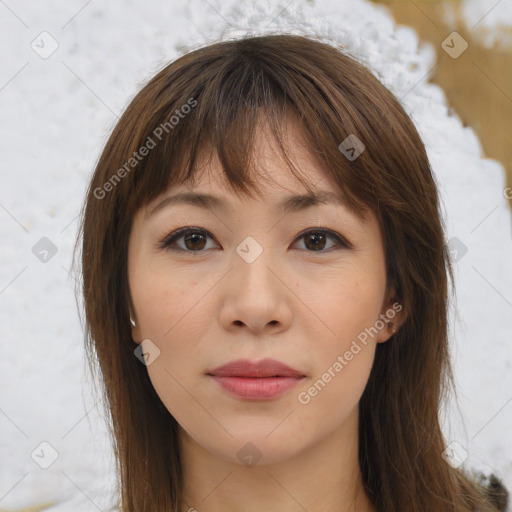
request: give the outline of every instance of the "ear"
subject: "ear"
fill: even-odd
[[[382,343],[388,341],[401,327],[405,321],[408,315],[408,313],[401,302],[396,299],[394,288],[390,294],[390,299],[384,303],[386,304],[381,311],[379,318],[383,325],[382,326],[378,320],[380,328],[377,337],[377,342]]]
[[[133,312],[131,305],[129,309],[130,315],[130,319],[131,333],[132,339],[135,343],[140,344],[142,341],[141,330],[136,317]]]

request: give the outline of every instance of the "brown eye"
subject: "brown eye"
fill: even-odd
[[[194,250],[199,250],[203,249],[206,244],[206,236],[202,233],[192,232],[187,234],[183,236],[184,243],[187,249]]]
[[[310,230],[300,235],[297,239],[303,239],[305,247],[308,249],[308,252],[325,252],[326,242],[329,238],[335,241],[334,245],[329,248],[340,246],[346,248],[350,245],[339,235],[329,230],[321,229],[316,230]]]
[[[207,238],[212,236],[207,232],[198,228],[185,227],[178,230],[173,233],[163,241],[160,245],[161,248],[181,252],[203,252],[207,243]],[[177,242],[179,240],[183,240],[183,244],[178,246]]]
[[[326,240],[327,236],[323,233],[310,233],[304,237],[306,248],[313,250],[320,250],[325,248]]]

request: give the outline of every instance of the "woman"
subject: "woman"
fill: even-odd
[[[449,455],[439,424],[438,407],[451,381],[447,334],[448,275],[452,276],[435,184],[422,140],[397,100],[370,71],[341,50],[306,36],[271,35],[221,42],[190,52],[164,68],[134,97],[107,142],[90,183],[82,218],[82,264],[88,357],[93,371],[96,356],[111,418],[123,511],[282,510],[384,512],[505,511],[507,495],[498,480],[485,489]]]

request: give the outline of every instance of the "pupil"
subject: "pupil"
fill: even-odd
[[[189,248],[196,249],[202,249],[204,246],[204,239],[205,237],[201,234],[195,233],[190,234],[186,235],[185,239],[186,243],[190,241],[192,241],[192,243],[193,247],[186,246]],[[201,244],[201,240],[203,243],[199,247],[194,244],[198,243]]]
[[[320,248],[321,249],[325,245],[320,242],[325,242],[325,235],[323,234],[312,234],[307,237],[306,236],[306,240],[311,240],[311,239],[315,240],[315,241],[312,248],[316,249]],[[307,242],[306,243],[307,248],[311,248]]]

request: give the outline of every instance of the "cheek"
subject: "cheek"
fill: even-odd
[[[318,336],[314,345],[310,349],[315,361],[315,373],[301,391],[297,399],[308,421],[316,417],[322,417],[321,431],[326,434],[332,431],[345,422],[355,410],[366,386],[374,360],[376,344],[375,331],[371,330],[379,316],[380,295],[371,288],[365,290],[360,282],[333,294],[324,310],[325,320],[330,332],[329,336]]]
[[[150,339],[160,349],[160,355],[157,361],[148,367],[148,372],[156,377],[156,372],[167,370],[173,374],[184,375],[190,372],[194,363],[201,360],[199,345],[208,326],[212,322],[211,297],[206,292],[211,286],[200,285],[197,279],[189,272],[169,270],[168,265],[157,260],[147,265],[134,266],[130,286],[141,332],[141,339]]]
[[[189,276],[181,276],[179,272],[172,272],[161,269],[162,265],[135,266],[130,286],[133,300],[143,337],[157,340],[172,339],[173,333],[185,323],[191,328],[190,315],[195,307],[201,308],[201,296],[204,295],[198,287],[196,282]]]
[[[305,389],[303,400],[298,400],[303,404],[310,403],[312,409],[337,411],[326,420],[334,424],[357,404],[368,380],[374,359],[378,329],[385,282],[379,272],[357,271],[353,269],[344,277],[331,280],[325,291],[322,307],[319,301],[315,308],[320,314],[322,329],[327,335],[318,336],[311,347],[316,363],[316,373],[310,381],[310,387]]]
[[[316,288],[315,296],[310,296],[309,303],[313,311],[318,312],[318,316],[322,321],[320,325],[325,333],[322,337],[330,347],[336,346],[338,350],[346,350],[351,340],[367,329],[375,325],[381,311],[385,288],[385,276],[374,268],[370,268],[366,266],[358,268],[354,266],[339,272],[330,279],[323,280],[324,285],[320,288]]]
[[[357,428],[357,423],[350,420],[357,414],[358,404],[368,381],[374,357],[375,347],[369,345],[360,348],[358,353],[353,355],[350,361],[344,356],[345,352],[340,353],[335,352],[323,368],[300,393],[298,397],[299,404],[298,417],[303,417],[303,423],[299,432],[303,429],[306,433],[310,431],[312,424],[317,436],[324,437],[344,425]]]
[[[164,272],[148,266],[134,277],[133,289],[134,303],[140,324],[142,338],[151,340],[158,348],[159,354],[147,368],[148,375],[155,390],[165,406],[178,422],[186,424],[189,420],[191,395],[196,396],[197,392],[193,387],[201,369],[198,364],[202,357],[200,343],[206,328],[205,322],[211,322],[211,316],[204,312],[204,291],[191,279],[181,279],[175,272],[171,278]]]

